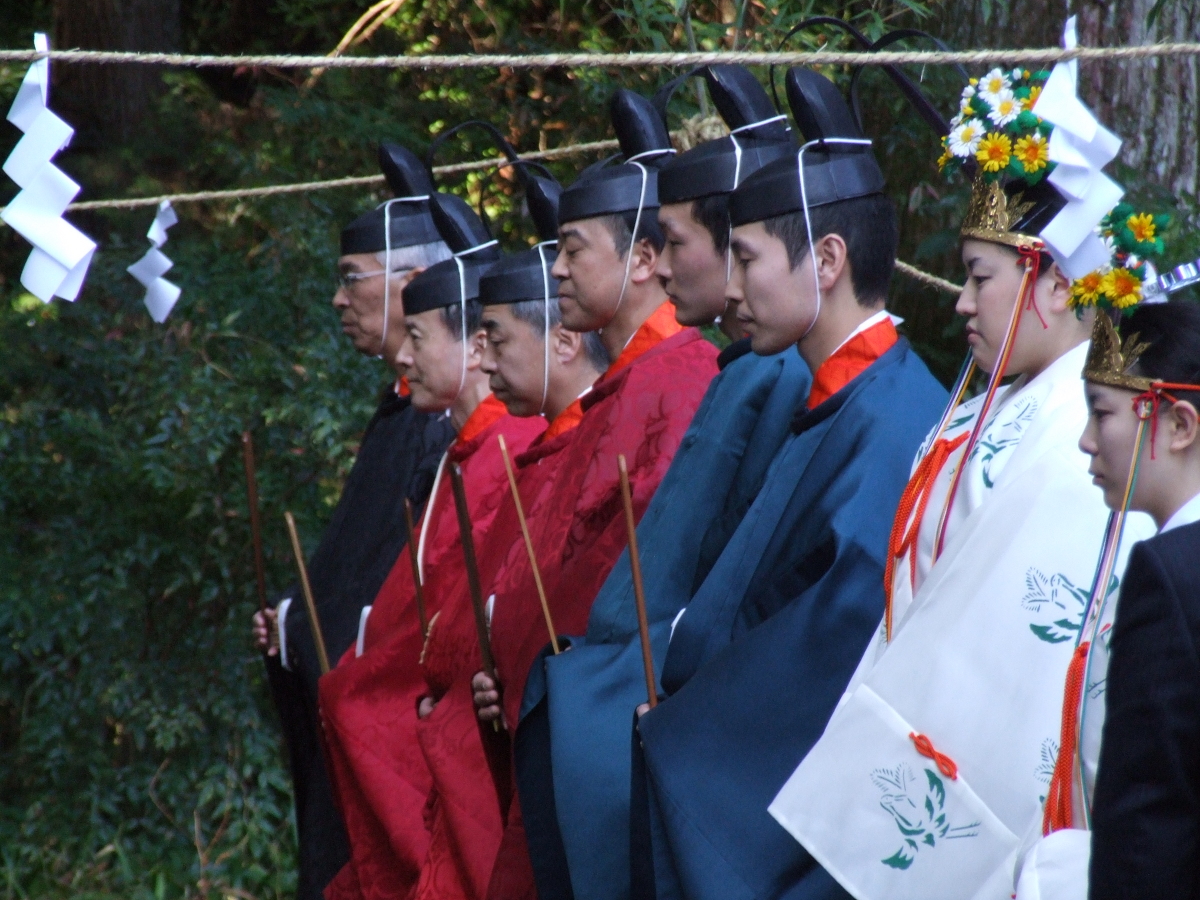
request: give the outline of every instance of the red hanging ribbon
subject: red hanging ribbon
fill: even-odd
[[[909,737],[913,742],[918,752],[922,755],[933,760],[941,773],[952,780],[957,780],[958,772],[957,764],[947,755],[936,750],[927,736],[914,732],[910,732]]]
[[[1051,832],[1073,827],[1073,801],[1074,768],[1078,745],[1078,720],[1090,642],[1084,642],[1077,646],[1067,671],[1062,712],[1059,751],[1044,807],[1043,820],[1043,834],[1048,836]]]

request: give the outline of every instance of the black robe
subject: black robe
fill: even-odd
[[[389,387],[368,426],[339,501],[317,547],[308,562],[309,577],[331,665],[355,642],[362,608],[373,600],[406,543],[403,498],[411,500],[416,519],[429,495],[439,459],[455,435],[449,416],[421,413]],[[349,860],[348,838],[333,798],[318,739],[317,683],[320,673],[308,619],[297,584],[281,596],[292,598],[283,627],[290,670],[283,669],[277,656],[267,658],[268,677],[288,748],[294,791],[299,850],[298,900],[321,900],[323,889]]]
[[[1112,633],[1106,689],[1106,711],[1095,791],[1089,897],[1093,900],[1141,900],[1145,898],[1200,899],[1200,653],[1200,522],[1176,528],[1137,544],[1132,551],[1122,582],[1118,609]]]

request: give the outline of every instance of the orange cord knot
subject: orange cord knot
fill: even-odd
[[[928,736],[915,732],[910,732],[909,737],[913,742],[918,752],[922,755],[933,760],[941,773],[952,780],[957,780],[958,772],[957,764],[947,755],[936,750]]]

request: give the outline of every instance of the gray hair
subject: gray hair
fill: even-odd
[[[390,262],[386,251],[380,251],[375,254],[377,261],[391,272],[407,269],[426,268],[452,257],[452,252],[442,240],[428,243],[395,248],[391,250]]]
[[[529,325],[540,334],[548,327],[554,327],[562,323],[561,309],[557,298],[552,298],[548,305],[540,300],[531,300],[514,303],[510,307],[514,318]],[[582,333],[582,343],[585,354],[590,364],[599,372],[604,372],[612,361],[597,331]],[[547,325],[546,314],[547,307],[549,314],[549,321]]]

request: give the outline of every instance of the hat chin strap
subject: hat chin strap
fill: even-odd
[[[628,158],[625,163],[637,166],[641,174],[641,185],[638,205],[635,216],[634,227],[631,235],[629,247],[626,254],[626,262],[622,285],[618,300],[608,324],[611,324],[620,309],[626,294],[631,272],[634,249],[637,243],[637,237],[643,215],[646,192],[648,184],[648,171],[640,161],[641,158],[676,154],[674,148],[665,148],[645,151]],[[606,325],[597,330],[601,333]]]
[[[803,340],[815,326],[821,310],[822,296],[815,246],[812,230],[810,212],[807,196],[804,163],[804,153],[812,147],[818,145],[832,144],[870,147],[872,143],[871,139],[827,138],[807,142],[800,149],[797,156],[799,178],[803,211],[816,295],[816,308],[812,321],[799,340]]]
[[[498,241],[494,239],[454,254],[453,258],[456,264],[459,279],[460,293],[459,305],[460,309],[462,356],[461,360],[460,383],[455,396],[455,403],[460,398],[465,386],[468,358],[468,346],[467,321],[465,308],[466,302],[465,270],[462,258],[481,250],[497,245]]]
[[[549,359],[550,355],[549,342],[549,334],[550,330],[549,317],[550,288],[544,252],[544,248],[550,245],[557,245],[557,240],[539,242],[535,247],[538,251],[543,281],[544,324],[543,333],[544,346],[543,391],[539,415],[544,415],[548,398],[549,376]]]
[[[428,201],[430,195],[416,195],[391,199],[381,204],[384,210],[385,252],[385,260],[384,264],[385,274],[383,319],[381,333],[381,344],[379,358],[383,358],[385,350],[389,326],[390,289],[391,275],[391,253],[390,210],[392,205],[396,203],[412,203]],[[384,360],[390,364],[395,360]]]

